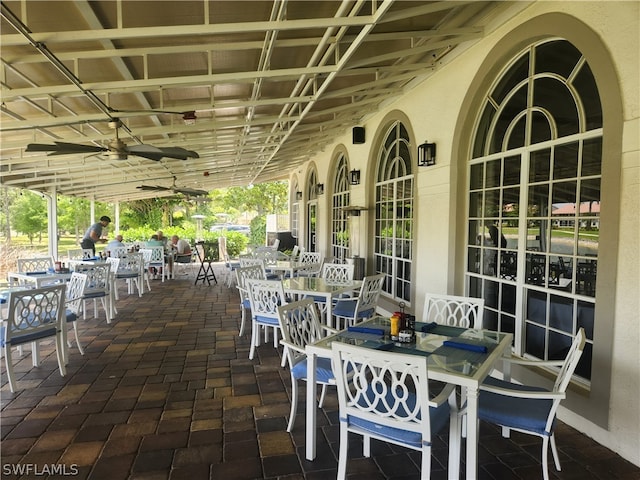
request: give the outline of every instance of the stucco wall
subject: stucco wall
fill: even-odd
[[[407,117],[416,145],[426,140],[436,141],[438,150],[436,166],[416,171],[416,215],[417,219],[415,268],[419,281],[414,282],[414,311],[421,314],[424,291],[453,292],[461,287],[454,276],[461,273],[464,264],[457,239],[464,237],[456,218],[463,214],[464,191],[457,192],[460,172],[456,135],[463,135],[459,128],[465,117],[465,98],[478,71],[487,60],[490,52],[512,32],[536,17],[553,12],[561,12],[576,18],[595,32],[609,55],[620,83],[622,110],[622,154],[620,159],[603,159],[619,162],[619,203],[614,210],[621,212],[617,226],[618,248],[613,307],[609,317],[596,320],[612,325],[611,340],[612,354],[608,427],[599,426],[567,409],[560,410],[559,418],[640,466],[640,348],[639,300],[640,296],[640,231],[640,185],[639,52],[639,2],[544,2],[534,3],[499,26],[482,40],[459,54],[412,91],[365,121],[367,140],[364,145],[351,145],[350,131],[314,159],[321,181],[327,185],[333,174],[329,169],[335,148],[340,145],[347,149],[350,167],[362,170],[361,186],[352,187],[352,205],[371,205],[370,173],[374,166],[370,153],[383,125],[398,111]],[[321,237],[320,249],[327,250],[329,194],[320,199],[320,226],[326,230]],[[361,217],[363,237],[372,214],[366,213]],[[366,238],[361,238],[359,249],[364,254]]]

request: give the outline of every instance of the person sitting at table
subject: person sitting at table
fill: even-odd
[[[165,252],[168,252],[169,240],[168,238],[163,235],[163,231],[161,230],[156,231],[157,240],[160,241],[165,248]]]
[[[157,234],[153,234],[150,239],[146,243],[146,247],[163,247],[165,250],[165,256],[166,254],[166,247],[164,243],[159,239]],[[154,276],[152,278],[157,279],[158,274],[158,270],[154,267],[149,267],[149,273]],[[168,256],[164,259],[167,260]]]
[[[172,235],[171,240],[172,247],[178,255],[182,255],[191,254],[191,248],[189,242],[183,239],[181,239],[176,235]]]
[[[106,242],[106,239],[101,239],[103,231],[103,229],[107,227],[111,221],[110,217],[106,216],[101,216],[100,221],[90,226],[87,230],[81,242],[81,249],[91,249],[95,257],[95,242]]]
[[[123,237],[120,233],[114,237],[115,238],[108,242],[107,247],[106,245],[105,249],[107,252],[116,251],[114,250],[118,248],[122,248],[126,247],[124,243],[123,242]]]
[[[171,238],[171,245],[172,253],[169,257],[170,277],[173,273],[173,262],[184,263],[191,263],[192,251],[189,242],[183,239],[180,239],[178,235],[173,235]]]

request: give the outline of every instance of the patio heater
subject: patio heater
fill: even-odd
[[[202,222],[206,215],[196,214],[191,217],[196,220],[197,224],[196,237],[196,241],[201,241],[205,239],[203,239],[202,226]]]

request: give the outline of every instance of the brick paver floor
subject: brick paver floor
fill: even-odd
[[[290,388],[289,372],[280,367],[281,352],[270,344],[260,346],[253,362],[248,359],[250,333],[239,338],[240,307],[237,290],[226,287],[224,266],[215,265],[219,283],[211,286],[195,285],[185,276],[163,282],[152,281],[152,290],[141,297],[128,296],[121,285],[117,317],[107,325],[103,315],[82,321],[80,327],[85,353],[82,357],[73,345],[66,378],[59,375],[52,343],[43,341],[41,366],[33,369],[29,352],[15,365],[19,390],[13,395],[9,389],[2,360],[1,413],[2,478],[63,478],[119,480],[280,479],[323,479],[336,478],[338,439],[337,400],[330,391],[318,420],[318,458],[311,463],[304,458],[304,403],[301,396],[294,432],[286,433]],[[557,472],[551,467],[551,479],[640,479],[640,469],[561,422],[556,433],[563,471]],[[502,438],[497,429],[482,423],[480,433],[480,479],[541,479],[540,439],[514,433],[510,439]],[[347,475],[353,479],[419,478],[419,455],[415,452],[373,441],[371,458],[363,458],[359,447],[351,448]],[[446,479],[447,436],[437,438],[433,447],[432,479]]]

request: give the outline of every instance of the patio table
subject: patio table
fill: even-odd
[[[478,441],[478,403],[479,387],[500,359],[509,354],[513,338],[512,334],[501,333],[483,329],[467,329],[440,325],[416,323],[416,340],[410,343],[392,342],[389,337],[390,319],[378,315],[357,326],[384,331],[384,335],[343,330],[306,347],[307,358],[306,453],[307,460],[313,460],[316,455],[316,360],[318,356],[330,358],[332,354],[331,343],[337,341],[372,348],[422,355],[426,357],[428,365],[428,375],[430,379],[457,385],[466,389],[467,411],[466,479],[477,479]],[[486,348],[486,352],[461,349],[442,344],[450,340],[474,345],[482,349]]]
[[[326,317],[326,322],[327,326],[332,327],[332,299],[340,295],[360,289],[363,281],[357,280],[349,280],[342,282],[328,281],[321,277],[292,277],[283,280],[283,286],[286,293],[297,296],[307,296],[307,295],[324,297],[327,306]]]

